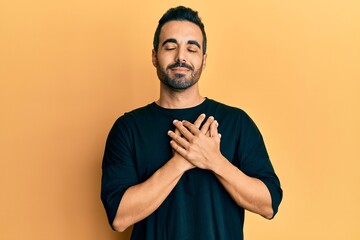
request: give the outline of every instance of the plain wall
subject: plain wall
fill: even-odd
[[[251,213],[246,213],[245,236],[247,240],[360,239],[359,217],[360,213],[360,150],[360,2],[356,0],[317,0],[193,1],[121,1],[117,0],[97,1],[40,1],[1,0],[0,6],[0,240],[28,239],[32,240],[97,239],[129,239],[131,228],[124,233],[114,233],[109,226],[100,199],[101,163],[106,137],[114,121],[125,112],[158,99],[159,85],[155,70],[151,63],[152,38],[159,18],[170,7],[183,4],[198,10],[204,21],[208,35],[208,62],[200,82],[201,91],[204,96],[244,109],[255,121],[263,134],[273,164],[282,182],[284,197],[277,216],[271,222]]]

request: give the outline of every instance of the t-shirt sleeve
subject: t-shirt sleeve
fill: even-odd
[[[277,213],[282,197],[283,193],[280,184],[280,182],[275,172],[268,155],[263,138],[260,132],[255,124],[249,116],[245,112],[241,119],[241,124],[240,122],[241,129],[239,145],[238,157],[240,160],[239,168],[248,176],[260,179],[267,187],[270,193],[272,200],[272,206],[274,213],[273,217]]]
[[[129,128],[123,118],[119,118],[115,123],[110,131],[106,143],[103,159],[102,170],[101,193],[101,199],[105,208],[110,226],[113,222],[120,202],[125,192],[129,187],[138,183],[138,179],[131,147],[131,136]]]

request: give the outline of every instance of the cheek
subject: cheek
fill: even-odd
[[[197,69],[202,69],[204,65],[203,63],[204,63],[202,58],[200,59],[195,62],[194,63],[194,67]]]
[[[171,65],[171,61],[168,61],[170,60],[165,57],[163,55],[161,58],[160,56],[157,60],[157,66],[163,69],[167,69],[166,68],[170,63]]]

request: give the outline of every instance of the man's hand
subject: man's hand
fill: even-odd
[[[220,135],[218,132],[218,123],[213,117],[209,117],[200,129],[201,124],[205,119],[205,115],[201,114],[198,118],[193,124],[188,121],[182,121],[174,120],[174,124],[176,128],[175,132],[169,130],[168,135],[173,139],[170,143],[175,152],[184,158],[190,163],[194,166],[204,169],[211,169],[215,168],[222,159],[220,149]]]
[[[273,217],[272,200],[268,189],[262,181],[256,178],[250,177],[245,174],[239,169],[228,161],[220,152],[220,134],[218,134],[218,124],[213,117],[209,117],[200,130],[198,126],[187,121],[174,121],[177,131],[181,133],[176,135],[175,132],[169,131],[169,135],[172,139],[170,144],[175,151],[195,167],[211,170],[219,180],[226,190],[238,205],[245,209],[261,215],[269,219]]]
[[[179,165],[178,166],[184,169],[186,171],[196,167],[193,164],[187,160],[181,155],[173,149],[174,159]],[[199,129],[203,121],[205,120],[206,116],[205,114],[201,114],[195,121],[193,125]],[[182,135],[179,129],[175,128],[174,132],[173,133],[177,136],[181,138],[182,136]],[[208,122],[207,127],[205,126],[204,130],[209,128],[209,124]]]

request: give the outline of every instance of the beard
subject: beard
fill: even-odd
[[[159,64],[158,60],[157,62],[157,73],[158,77],[162,83],[172,90],[179,91],[185,90],[191,87],[198,82],[199,79],[201,75],[202,71],[203,63],[201,66],[198,70],[193,70],[195,69],[191,66],[185,63],[177,62],[167,67],[164,71]],[[190,70],[191,73],[189,77],[186,77],[186,74],[180,73],[176,73],[172,78],[169,73],[169,72],[172,68],[176,68],[174,67],[184,67]]]

